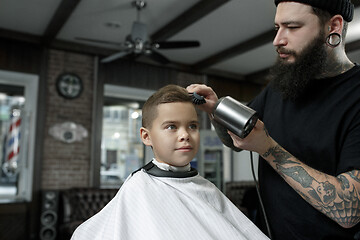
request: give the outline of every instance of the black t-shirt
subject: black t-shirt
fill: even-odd
[[[306,94],[308,100],[304,99],[298,102],[283,100],[281,94],[269,85],[250,103],[250,107],[256,110],[272,138],[285,149],[301,161],[313,168],[330,175],[334,176],[353,169],[360,169],[360,66],[356,66],[347,72],[336,77],[312,81],[312,87]],[[360,223],[349,229],[345,229],[317,210],[299,196],[266,161],[260,158],[259,167],[259,180],[261,193],[270,225],[273,238],[278,240],[295,239],[354,239],[354,234],[360,230]],[[266,228],[262,227],[262,231],[266,232]]]

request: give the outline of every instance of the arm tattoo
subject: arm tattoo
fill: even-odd
[[[318,182],[301,166],[297,166],[285,168],[280,165],[276,165],[280,174],[285,178],[286,176],[291,178],[295,181],[300,184],[302,188],[294,188],[296,192],[317,209],[344,227],[350,227],[356,225],[360,220],[360,213],[359,209],[360,203],[359,194],[355,186],[350,184],[349,180],[343,174],[338,177],[342,191],[337,191],[335,186],[328,181]],[[350,177],[358,181],[359,172],[357,170],[355,175],[353,171],[347,174]]]
[[[319,182],[314,179],[303,167],[299,166],[285,168],[279,165],[278,164],[278,169],[284,174],[300,184],[305,189],[309,188],[308,193],[312,198],[321,203],[325,206],[334,201],[336,197],[336,190],[334,185],[327,181],[323,182]]]
[[[300,183],[303,188],[309,188],[313,182],[314,180],[314,178],[309,175],[302,167],[298,166],[293,167],[285,168],[280,165],[277,165],[277,167],[280,171],[282,173],[290,177],[296,181],[296,182]]]
[[[271,155],[275,158],[274,162],[281,165],[292,163],[296,164],[297,163],[289,159],[293,156],[286,151],[284,151],[278,144],[277,146],[269,148],[267,152],[265,152],[262,156],[265,158]]]
[[[267,137],[271,137],[270,136],[266,128],[264,126],[264,131]]]
[[[341,186],[341,191],[336,192],[340,200],[335,202],[327,208],[324,208],[324,210],[328,216],[337,222],[341,222],[343,226],[349,226],[349,227],[353,226],[359,222],[360,214],[359,208],[360,204],[359,194],[354,184],[350,184],[349,179],[344,176],[347,175],[351,178],[358,182],[359,182],[359,171],[352,171],[338,176]]]
[[[359,193],[355,185],[350,182],[351,179],[360,184],[360,171],[356,170],[337,176],[337,181],[331,180],[324,174],[326,180],[322,181],[318,181],[314,176],[315,172],[305,169],[305,166],[289,153],[278,145],[268,149],[268,151],[262,155],[265,158],[271,156],[274,158],[275,168],[280,175],[288,182],[290,178],[298,184],[289,183],[297,193],[314,207],[339,224],[344,227],[351,227],[360,222],[360,198]]]
[[[360,171],[351,171],[353,172],[349,172],[349,176],[356,181],[360,183]]]

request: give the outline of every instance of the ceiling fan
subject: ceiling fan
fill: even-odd
[[[157,51],[155,50],[160,49],[172,49],[183,48],[196,47],[200,46],[200,41],[165,41],[151,42],[148,36],[147,29],[147,25],[139,21],[140,15],[140,11],[146,7],[146,2],[141,0],[132,1],[132,5],[137,8],[137,21],[133,22],[131,33],[126,37],[125,42],[121,43],[117,43],[106,41],[77,37],[76,40],[88,41],[100,43],[110,44],[114,44],[120,46],[120,51],[102,59],[101,62],[106,63],[111,62],[117,59],[122,58],[129,55],[133,55],[137,56],[144,55],[157,62],[163,64],[167,64],[171,61]]]

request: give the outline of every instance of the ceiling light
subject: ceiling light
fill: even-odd
[[[105,25],[106,27],[114,29],[118,29],[121,28],[121,23],[117,22],[106,22]]]
[[[115,132],[112,137],[112,139],[119,139],[120,137],[120,133],[119,132]]]
[[[131,115],[132,120],[133,119],[136,119],[141,115],[137,112],[133,112]]]

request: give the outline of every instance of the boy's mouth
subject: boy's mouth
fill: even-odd
[[[192,147],[190,146],[182,146],[184,147],[176,148],[176,150],[181,151],[191,151],[192,149]]]

